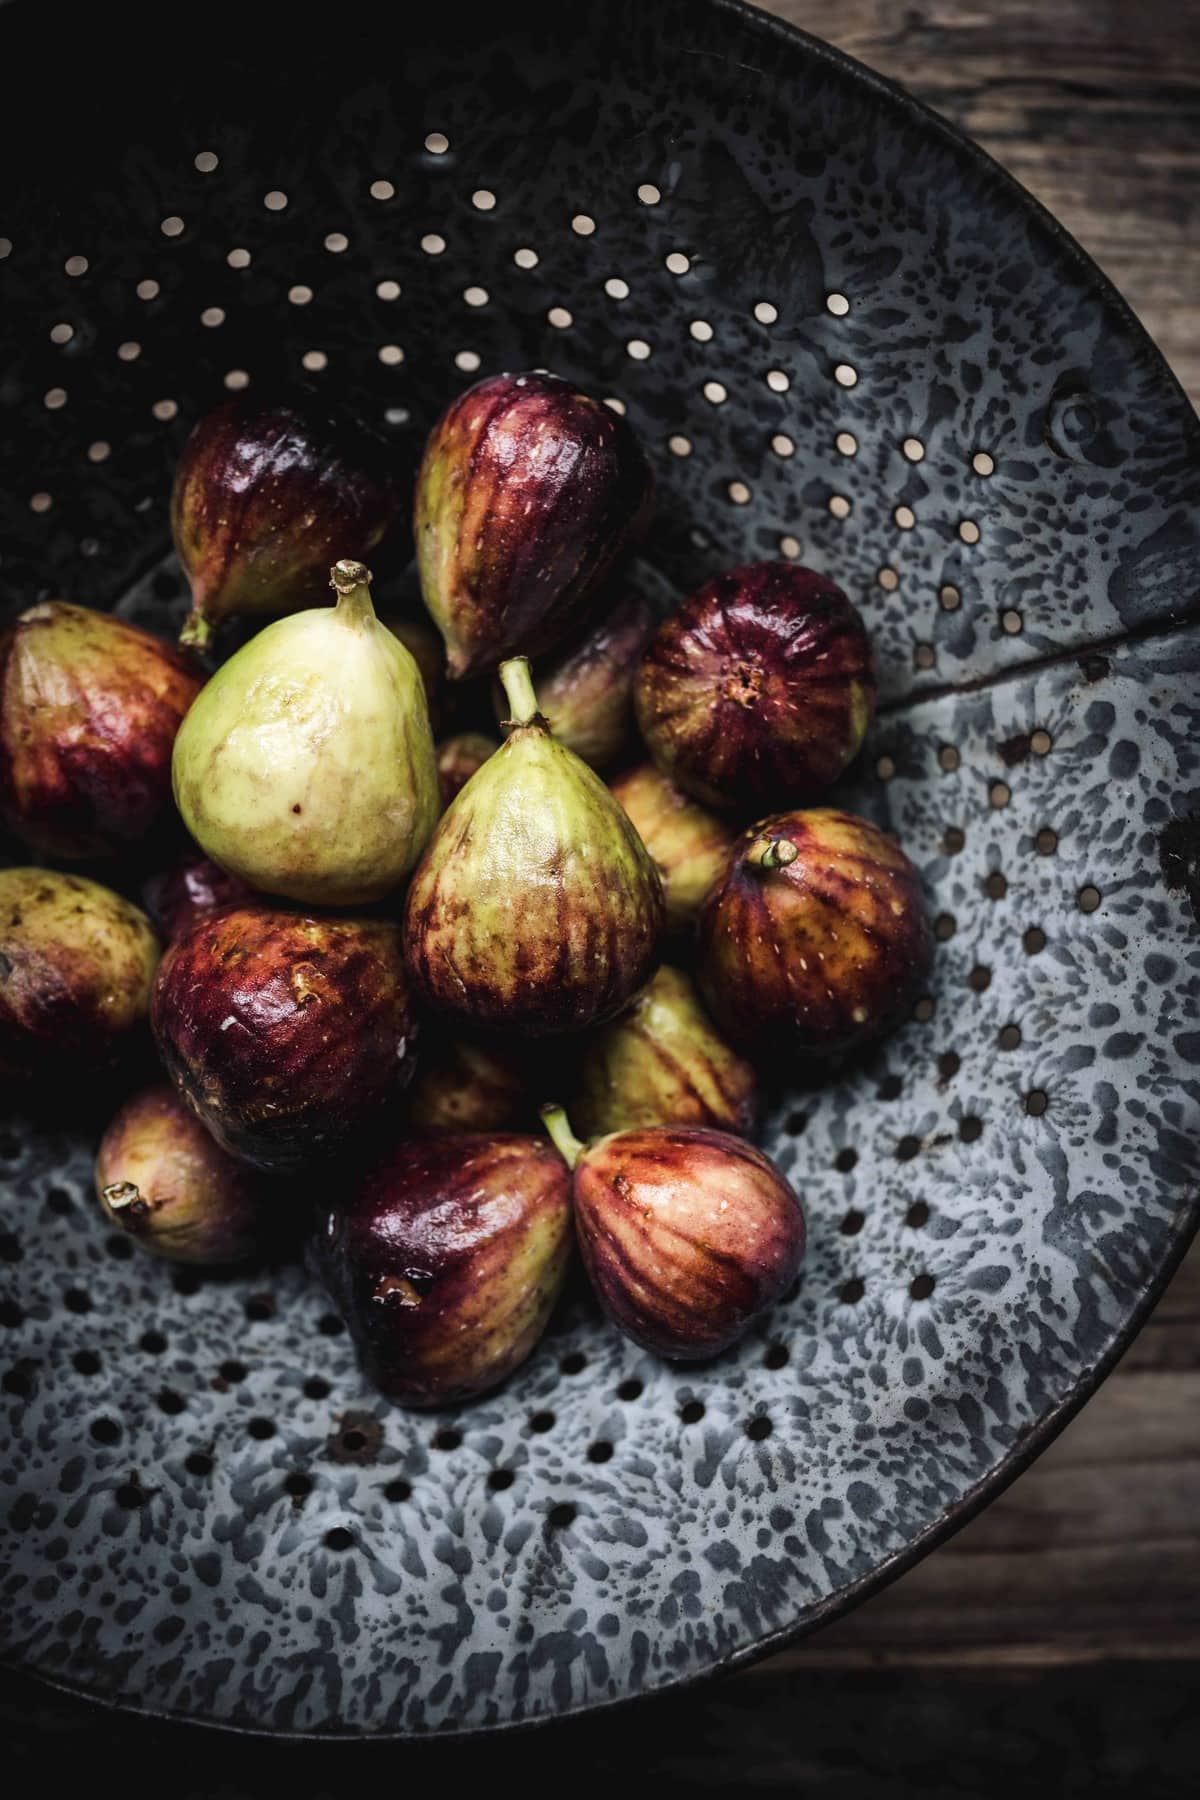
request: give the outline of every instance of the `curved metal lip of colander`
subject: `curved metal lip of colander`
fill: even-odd
[[[246,1737],[300,1743],[460,1742],[498,1733],[523,1734],[595,1713],[644,1704],[754,1663],[808,1636],[890,1585],[969,1522],[1025,1472],[1077,1414],[1124,1355],[1158,1303],[1200,1227],[1200,1189],[1177,1210],[1160,1263],[1127,1320],[1100,1357],[990,1471],[919,1534],[867,1572],[819,1601],[793,1621],[701,1667],[633,1694],[589,1697],[559,1712],[417,1733],[405,1731],[281,1731],[148,1706],[135,1695],[109,1695],[3,1657],[0,1666],[31,1674],[61,1692],[137,1716]],[[976,165],[1014,205],[1033,215],[1086,277],[1097,298],[1151,354],[1189,410],[1191,402],[1150,335],[1110,279],[1048,209],[966,133],[905,90],[832,45],[742,0],[708,0],[709,7],[778,42],[782,50],[832,66]],[[962,683],[956,691],[968,691],[977,683]],[[1158,625],[1155,634],[1177,625]],[[1036,661],[1019,672],[1029,674]]]

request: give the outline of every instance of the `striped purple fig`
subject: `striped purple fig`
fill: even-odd
[[[151,921],[164,940],[169,941],[179,936],[196,919],[227,905],[253,898],[246,884],[220,867],[195,849],[146,881],[142,889],[142,899]]]

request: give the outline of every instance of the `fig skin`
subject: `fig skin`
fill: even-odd
[[[193,851],[145,882],[141,890],[144,907],[160,937],[168,942],[179,936],[193,920],[229,904],[254,899],[248,886],[200,853]]]
[[[355,1339],[363,1369],[383,1393],[409,1406],[424,1407],[463,1401],[495,1387],[525,1360],[541,1335],[563,1285],[571,1253],[570,1176],[553,1146],[534,1135],[470,1135],[402,1141],[389,1150],[350,1195],[323,1211],[314,1235],[310,1259]]]
[[[571,1117],[587,1137],[638,1127],[673,1124],[702,1126],[742,1135],[752,1135],[758,1116],[757,1082],[753,1067],[725,1042],[705,1013],[693,983],[678,969],[662,965],[627,1010],[585,1042],[578,1083],[570,1109]]]
[[[422,1032],[420,1063],[405,1103],[405,1118],[410,1132],[428,1134],[504,1131],[521,1125],[532,1112],[528,1082],[519,1061],[506,1047],[459,1035],[452,1036],[425,1028]]]
[[[443,692],[445,677],[445,659],[441,640],[434,628],[423,619],[391,614],[380,614],[380,621],[412,656],[422,679],[431,726],[434,730],[438,729],[444,711]]]
[[[134,1094],[117,1113],[101,1139],[95,1166],[95,1189],[108,1220],[149,1253],[177,1263],[229,1266],[250,1259],[265,1241],[268,1206],[263,1181],[223,1151],[170,1086],[160,1085]]]
[[[583,1145],[571,1133],[560,1108],[543,1108],[543,1118],[573,1172],[572,1190],[577,1238],[584,1266],[604,1310],[617,1327],[647,1351],[671,1360],[690,1361],[713,1356],[741,1338],[756,1319],[782,1296],[799,1271],[805,1251],[805,1219],[796,1193],[767,1157],[739,1137],[702,1127],[660,1126],[614,1132]]]
[[[653,763],[644,763],[611,781],[611,791],[623,806],[660,871],[664,889],[669,927],[677,936],[692,933],[707,893],[722,872],[738,832],[688,797]]]
[[[146,837],[171,801],[171,751],[181,722],[202,685],[203,675],[190,659],[142,629],[98,611],[55,601],[29,608],[0,638],[0,816],[16,836],[40,853],[64,860],[107,857]]]
[[[538,667],[537,684],[539,702],[555,736],[598,772],[612,766],[630,749],[636,734],[633,703],[633,685],[639,660],[655,626],[655,616],[645,596],[630,588],[580,641]],[[503,724],[507,715],[505,696],[497,683],[493,695],[497,719]]]
[[[699,588],[658,630],[645,651],[634,688],[638,724],[653,759],[683,790],[710,806],[749,812],[815,799],[856,755],[875,710],[876,686],[871,648],[861,617],[840,588],[816,572],[785,562],[765,562],[732,569]]]
[[[867,820],[831,808],[771,816],[744,833],[706,904],[700,926],[700,988],[709,1009],[730,1038],[756,1060],[823,1056],[856,1048],[904,1017],[931,961],[931,941],[919,877],[894,840]]]
[[[472,776],[500,748],[496,741],[480,733],[466,732],[447,739],[436,747],[436,755],[442,805],[444,809],[448,807]]]
[[[647,527],[653,502],[653,479],[632,428],[609,408],[551,375],[528,373],[491,376],[457,397],[432,429],[418,474],[414,506],[414,532],[424,601],[444,639],[450,678],[455,681],[489,669],[516,652],[533,653],[550,648],[579,622],[597,590]]]
[[[315,397],[285,402],[249,394],[227,401],[196,423],[177,465],[171,504],[171,526],[177,554],[192,588],[192,608],[180,640],[201,650],[208,648],[215,625],[233,615],[269,618],[321,603],[330,565],[348,544],[366,556],[402,518],[403,499],[386,444],[355,417],[334,411]]]
[[[37,1078],[53,1070],[85,1072],[116,1064],[146,1020],[160,947],[146,916],[129,902],[98,883],[79,876],[33,868],[0,868],[0,1078]]]
[[[155,984],[150,1019],[162,1059],[177,1090],[223,1149],[267,1172],[291,1173],[357,1145],[365,1131],[398,1115],[400,1098],[413,1073],[416,1029],[397,926],[369,919],[319,917],[250,903],[200,917],[166,950]]]
[[[553,736],[539,713],[525,658],[517,658],[501,669],[514,722],[506,743],[472,776],[442,818],[410,885],[405,912],[405,952],[417,994],[428,1007],[471,1029],[541,1035],[581,1030],[614,1014],[646,982],[656,963],[665,919],[660,877],[627,817],[593,771]]]

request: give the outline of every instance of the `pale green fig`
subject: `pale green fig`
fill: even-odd
[[[256,889],[310,905],[362,905],[379,899],[400,884],[420,854],[439,813],[439,783],[425,692],[414,657],[376,617],[369,592],[370,572],[360,563],[342,560],[332,570],[336,606],[305,611],[269,625],[219,669],[194,702],[176,739],[172,772],[176,801],[186,825],[209,858]]]

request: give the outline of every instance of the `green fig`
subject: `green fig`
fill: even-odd
[[[396,887],[414,865],[439,813],[438,777],[424,689],[413,657],[375,617],[369,590],[370,572],[359,562],[341,561],[332,572],[338,604],[293,615],[269,625],[221,667],[201,692],[176,738],[173,773],[176,800],[186,826],[211,860],[257,889],[307,904],[338,906],[371,904]]]
[[[441,639],[430,623],[426,619],[387,613],[380,615],[381,621],[413,657],[422,678],[432,728],[437,731],[443,712],[443,689],[445,677],[445,659]]]
[[[611,1016],[643,985],[654,967],[665,920],[660,876],[626,815],[596,774],[553,735],[539,712],[526,658],[514,658],[502,665],[501,676],[509,702],[511,731],[504,745],[472,776],[443,817],[414,876],[405,909],[406,952],[417,993],[431,1006],[470,1026],[538,1034],[580,1030]]]
[[[708,892],[723,870],[737,835],[733,828],[690,799],[653,763],[645,763],[613,780],[610,788],[628,814],[659,869],[663,881],[669,926],[676,933],[692,932]]]

